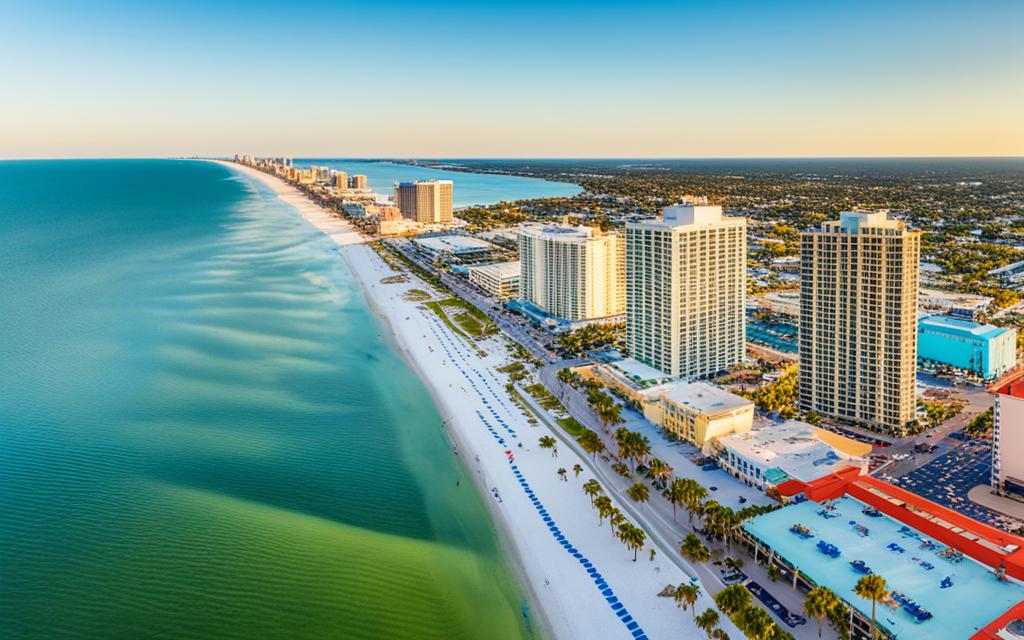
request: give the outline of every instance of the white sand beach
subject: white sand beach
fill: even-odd
[[[532,425],[505,392],[506,378],[495,369],[509,362],[505,336],[498,335],[472,345],[448,327],[432,311],[404,297],[410,289],[433,290],[410,273],[406,282],[385,284],[380,281],[396,273],[347,224],[309,201],[302,193],[277,178],[230,163],[222,163],[267,185],[313,224],[337,242],[353,274],[359,280],[372,307],[386,321],[404,358],[412,365],[431,392],[445,420],[447,431],[464,465],[477,480],[528,597],[541,611],[532,611],[535,624],[540,612],[542,633],[557,638],[696,638],[705,636],[694,624],[691,612],[679,609],[671,598],[656,597],[664,587],[689,580],[682,570],[661,552],[650,560],[648,545],[633,562],[633,553],[614,537],[607,522],[598,527],[598,518],[581,486],[594,476],[588,460],[562,446],[556,456],[538,446],[538,437],[552,434],[542,421]],[[723,615],[721,626],[734,638],[744,637]],[[698,612],[714,604],[703,592],[697,606]],[[559,468],[568,470],[566,482],[556,474]],[[577,478],[572,470],[577,463],[585,469]],[[477,349],[488,352],[482,358]]]

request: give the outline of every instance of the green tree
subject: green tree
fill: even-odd
[[[674,595],[675,602],[685,610],[690,608],[695,622],[697,617],[695,606],[700,594],[700,588],[697,584],[689,583],[681,583],[676,588]]]
[[[638,481],[628,488],[626,492],[627,494],[632,500],[641,504],[648,502],[649,498],[649,490],[646,484]]]
[[[555,438],[551,436],[541,436],[538,441],[539,445],[542,449],[552,449],[552,457],[557,457],[557,442]]]
[[[579,477],[580,473],[583,471],[583,467],[578,463],[575,463],[572,469],[574,473],[575,477]]]
[[[557,471],[557,475],[559,476],[561,480],[566,481],[567,481],[567,470],[564,468],[559,468]]]
[[[584,450],[592,455],[592,458],[596,460],[596,455],[603,452],[606,449],[604,443],[598,434],[591,430],[587,429],[578,439],[577,441]]]
[[[673,520],[676,521],[677,507],[685,501],[686,493],[686,485],[684,479],[674,479],[664,494],[666,498],[672,506],[673,512]]]
[[[599,526],[603,523],[604,519],[611,517],[613,513],[617,511],[614,506],[612,501],[607,495],[602,495],[594,499],[594,505],[598,512],[599,518]]]
[[[692,562],[699,563],[707,562],[711,557],[710,552],[695,534],[691,532],[686,537],[682,543],[680,549],[681,554]]]
[[[708,608],[696,618],[695,622],[700,629],[704,631],[708,638],[711,638],[714,629],[718,626],[720,619],[718,612],[711,608]]]
[[[829,612],[839,601],[838,596],[832,591],[825,587],[816,587],[809,592],[803,603],[803,612],[809,617],[816,619],[818,622],[818,637],[822,638],[824,622]]]
[[[719,609],[727,616],[733,616],[748,607],[751,603],[751,594],[744,586],[738,584],[727,587],[714,596],[714,600]]]
[[[648,471],[655,485],[660,488],[665,488],[667,482],[673,472],[673,468],[664,461],[655,457],[650,460],[648,467]]]
[[[617,537],[624,542],[629,549],[633,550],[634,554],[633,561],[636,562],[638,551],[643,548],[646,538],[646,534],[641,528],[627,522],[619,525]]]
[[[603,493],[603,489],[600,484],[596,479],[590,479],[583,484],[583,492],[590,498],[592,506],[594,506],[595,499],[601,494]]]
[[[737,618],[737,625],[749,640],[769,640],[776,632],[777,626],[768,613],[762,608],[755,606],[750,606],[740,612]]]
[[[872,640],[877,637],[876,614],[876,606],[877,602],[884,599],[888,594],[888,587],[885,579],[879,575],[875,574],[862,576],[856,584],[853,591],[857,595],[872,602],[872,616],[871,620],[872,632]]]

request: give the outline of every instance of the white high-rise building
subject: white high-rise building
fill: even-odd
[[[621,315],[625,308],[624,265],[624,244],[622,235],[617,233],[604,233],[598,229],[584,227],[528,225],[522,228],[518,235],[521,267],[520,286],[521,297],[554,316],[571,321],[593,320]]]
[[[670,375],[692,379],[722,371],[742,361],[745,355],[746,247],[746,218],[723,218],[721,207],[708,205],[705,197],[666,208],[661,219],[627,224],[626,233],[627,340],[630,357]]]
[[[920,232],[908,230],[902,220],[890,219],[886,210],[874,212],[842,212],[838,221],[825,222],[819,230],[801,233],[801,307],[799,341],[799,403],[802,410],[899,432],[916,416],[917,316],[919,288]]]

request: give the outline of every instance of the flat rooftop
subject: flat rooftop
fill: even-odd
[[[791,478],[805,482],[809,482],[846,466],[864,467],[867,462],[862,456],[870,451],[870,446],[853,441],[847,446],[835,446],[826,440],[847,439],[834,434],[830,437],[814,426],[797,420],[790,420],[782,424],[764,427],[740,434],[731,434],[720,439],[719,443],[747,459],[768,468],[778,468]]]
[[[870,619],[871,603],[854,595],[853,588],[860,576],[848,563],[858,559],[886,579],[889,589],[900,592],[935,616],[921,623],[900,607],[881,603],[877,607],[877,623],[891,635],[902,640],[966,640],[1024,600],[1024,588],[1016,581],[1004,582],[997,580],[989,568],[966,557],[956,564],[937,555],[946,547],[889,516],[869,517],[862,512],[866,504],[847,495],[826,503],[838,517],[825,518],[819,514],[823,506],[810,500],[794,504],[750,520],[743,525],[748,532],[769,546],[818,585],[828,587]],[[836,559],[817,551],[818,540],[837,546],[842,554]],[[813,538],[803,539],[788,529],[798,523],[808,527],[813,534]],[[862,536],[853,528],[858,524],[868,528],[868,535]],[[904,549],[903,554],[887,548],[891,543]],[[947,576],[953,585],[943,589],[941,583]],[[935,545],[934,549],[927,548],[926,540]]]
[[[933,315],[924,317],[919,320],[919,327],[923,329],[929,329],[960,337],[988,340],[1010,331],[1005,328],[982,324],[965,319],[944,315]]]
[[[642,395],[651,399],[660,397],[678,405],[686,406],[705,414],[711,414],[754,406],[750,400],[731,393],[713,385],[703,382],[684,382],[680,381],[663,384],[643,391]]]
[[[668,374],[636,360],[631,358],[620,359],[606,364],[615,369],[630,379],[635,385],[642,386],[662,383],[672,378]]]
[[[457,253],[489,250],[497,248],[492,244],[474,237],[455,234],[447,235],[419,237],[413,239],[416,243],[427,249],[438,252]]]
[[[494,278],[505,279],[520,276],[520,261],[510,261],[508,262],[501,262],[468,267],[468,271],[473,271],[491,274]]]

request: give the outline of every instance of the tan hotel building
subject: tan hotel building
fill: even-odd
[[[799,402],[802,410],[900,433],[915,416],[916,402],[917,314],[921,232],[908,230],[903,221],[889,218],[887,212],[842,212],[838,221],[825,222],[819,230],[801,233],[800,346]]]
[[[442,224],[451,223],[453,219],[453,182],[449,180],[428,180],[422,181],[395,183],[395,203],[402,212],[403,217],[422,224]]]
[[[664,209],[662,219],[628,224],[626,234],[627,343],[631,357],[670,376],[692,379],[723,371],[745,358],[746,253],[746,218],[723,218],[721,207],[707,205],[706,197]]]
[[[625,311],[624,262],[624,244],[622,235],[617,233],[605,233],[597,229],[586,227],[528,225],[523,227],[518,233],[521,275],[519,284],[521,297],[554,316],[571,321],[585,321],[621,315]]]

